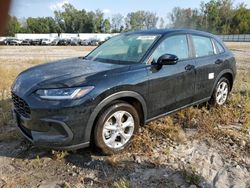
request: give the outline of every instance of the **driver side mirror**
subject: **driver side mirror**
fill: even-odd
[[[158,60],[157,59],[157,64],[162,65],[173,65],[177,63],[178,59],[179,58],[175,55],[169,54],[165,54],[161,56],[160,56]]]

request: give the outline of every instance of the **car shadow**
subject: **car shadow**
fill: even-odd
[[[89,187],[93,186],[98,187],[113,187],[115,182],[122,184],[128,182],[134,187],[176,187],[184,185],[187,186],[194,184],[200,187],[200,184],[205,185],[208,187],[213,187],[208,184],[205,178],[184,169],[174,169],[169,166],[171,165],[163,164],[158,164],[154,163],[150,160],[150,156],[143,161],[139,161],[136,159],[136,155],[129,151],[122,154],[111,156],[104,156],[99,152],[90,147],[81,150],[65,152],[61,151],[53,151],[49,149],[39,148],[35,147],[25,139],[23,138],[15,124],[14,120],[10,120],[7,125],[0,125],[0,158],[2,157],[6,158],[19,164],[22,161],[29,163],[36,160],[43,161],[46,159],[51,159],[49,164],[54,168],[58,167],[55,165],[65,166],[66,169],[61,176],[65,176],[72,174],[77,177],[83,177],[84,186]],[[58,160],[63,161],[62,163],[58,163]],[[40,171],[46,169],[39,169]],[[8,103],[10,101],[4,101]]]
[[[114,182],[123,184],[123,180],[129,182],[134,187],[150,187],[154,186],[159,187],[172,187],[176,186],[178,187],[183,185],[187,186],[194,184],[198,186],[202,185],[206,185],[206,187],[213,187],[209,184],[208,184],[205,178],[196,174],[191,174],[193,173],[185,170],[186,169],[178,170],[174,169],[167,165],[155,164],[147,160],[140,162],[134,160],[134,157],[125,158],[121,155],[113,156],[105,156],[91,148],[87,148],[75,151],[69,151],[63,158],[58,158],[57,154],[63,151],[54,151],[47,149],[39,148],[32,146],[29,142],[22,138],[17,138],[17,140],[0,140],[0,157],[10,158],[12,160],[16,159],[26,161],[42,160],[48,158],[52,159],[51,161],[55,163],[59,160],[65,161],[60,165],[64,165],[69,168],[71,173],[78,177],[82,176],[85,187],[110,187],[114,187]],[[112,159],[116,157],[116,161]]]

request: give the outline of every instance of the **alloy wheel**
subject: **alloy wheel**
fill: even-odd
[[[115,149],[121,148],[130,140],[133,135],[135,126],[135,122],[133,117],[129,112],[125,111],[117,111],[110,115],[110,116],[104,124],[102,135],[104,143],[110,148]]]
[[[224,81],[222,81],[217,88],[216,95],[216,102],[218,105],[222,105],[226,102],[228,95],[229,91],[229,87],[227,83]]]

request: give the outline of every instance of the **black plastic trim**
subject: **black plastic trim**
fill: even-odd
[[[147,108],[146,103],[143,97],[139,94],[133,91],[122,91],[115,93],[109,96],[100,102],[94,110],[89,118],[86,128],[85,134],[84,138],[87,140],[90,140],[92,128],[94,126],[94,122],[96,118],[102,109],[111,102],[117,99],[124,97],[132,97],[137,99],[141,104],[143,109],[144,117],[144,121],[146,121],[147,115]]]
[[[208,97],[208,98],[203,99],[190,104],[184,106],[168,112],[157,116],[150,119],[146,120],[146,123],[148,123],[157,119],[165,116],[180,110],[188,107],[202,103],[207,101],[212,97]]]

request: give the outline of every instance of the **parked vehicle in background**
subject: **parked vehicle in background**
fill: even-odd
[[[8,38],[6,38],[6,40],[5,38],[3,42],[4,44],[5,45],[9,45],[9,44],[12,39]]]
[[[41,45],[41,41],[43,40],[40,39],[35,39],[31,40],[31,45],[36,45],[34,46]]]
[[[89,46],[90,44],[90,40],[86,39],[85,39],[81,41],[80,44],[81,45],[85,46]]]
[[[21,45],[31,45],[32,40],[30,39],[24,39],[23,41],[22,39]]]
[[[100,40],[95,38],[89,39],[83,39],[83,40],[78,37],[69,39],[65,38],[53,38],[55,39],[48,38],[38,39],[40,38],[33,39],[27,38],[20,40],[22,39],[12,38],[14,37],[2,38],[0,36],[0,45],[36,45],[34,46],[43,45],[59,45],[63,46],[70,45],[74,46],[78,45],[89,46],[98,46],[102,44],[106,41],[110,39],[112,37],[108,37],[103,41]]]
[[[58,45],[59,39],[57,38],[53,40],[52,39],[51,45],[55,46]]]
[[[59,39],[58,43],[56,44],[58,45],[65,46],[70,44],[70,39]]]
[[[5,45],[6,43],[5,44],[6,38],[0,38],[0,45]]]
[[[51,45],[53,41],[54,40],[48,39],[42,39],[41,44],[42,45]]]
[[[97,39],[93,39],[90,41],[90,45],[93,46],[98,46],[100,43],[101,42]]]
[[[81,39],[77,38],[72,38],[70,41],[70,45],[75,46],[82,44],[81,43]]]
[[[22,41],[23,40],[15,39],[10,39],[8,40],[7,41],[7,45],[21,45]]]

